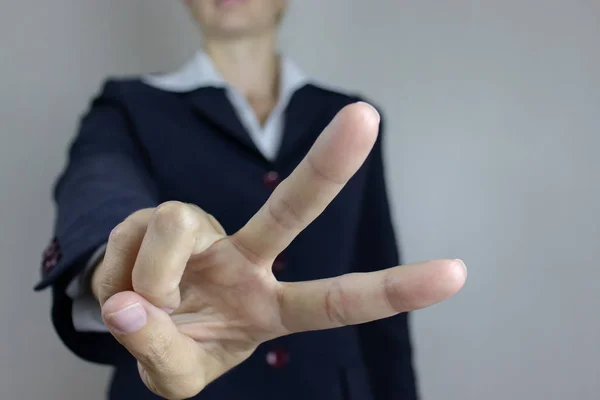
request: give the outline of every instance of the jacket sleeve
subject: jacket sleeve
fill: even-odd
[[[53,298],[52,319],[57,332],[66,345],[79,356],[90,361],[112,364],[126,353],[108,333],[83,333],[74,331],[72,317],[72,301],[66,293],[66,289],[71,280],[82,271],[93,252],[106,242],[111,231],[115,226],[136,210],[157,206],[158,194],[145,153],[133,129],[120,93],[120,83],[108,81],[81,122],[79,131],[70,148],[67,165],[54,187],[54,198],[56,205],[56,217],[52,244],[45,252],[42,267],[42,280],[35,286],[36,291],[52,286]]]
[[[409,316],[407,312],[393,317],[358,326],[364,359],[370,374],[371,386],[376,400],[390,400],[394,399],[416,400],[418,396],[412,362],[412,353],[409,326]],[[364,195],[362,213],[358,236],[357,251],[355,258],[355,271],[366,272],[384,269],[400,264],[400,258],[389,206],[385,181],[382,150],[382,128],[380,128],[380,135],[370,156],[370,160],[368,165],[366,191]]]

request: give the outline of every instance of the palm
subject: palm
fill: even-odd
[[[181,306],[174,312],[174,318],[182,331],[187,332],[200,342],[206,337],[225,340],[235,337],[245,340],[260,341],[270,339],[284,332],[279,315],[280,310],[277,296],[279,285],[274,276],[268,272],[268,266],[253,265],[231,242],[228,237],[213,244],[202,256],[188,264],[180,285],[182,299]],[[219,331],[213,328],[219,323]],[[220,253],[220,257],[215,257],[214,253]]]
[[[180,285],[181,297],[181,305],[172,316],[180,332],[196,342],[204,356],[215,360],[223,372],[240,363],[252,354],[258,344],[281,335],[286,332],[281,320],[278,296],[279,283],[272,274],[268,272],[268,266],[253,265],[231,242],[228,237],[215,243],[198,258],[188,263]]]
[[[260,343],[290,333],[331,328],[372,321],[433,304],[456,292],[464,280],[463,264],[452,261],[442,261],[309,282],[283,283],[277,281],[271,271],[273,261],[328,205],[365,160],[376,139],[378,118],[367,105],[353,105],[342,110],[320,137],[306,157],[291,175],[279,185],[267,202],[242,229],[228,237],[215,219],[196,207],[175,203],[165,203],[155,210],[141,211],[132,216],[125,230],[118,229],[111,235],[103,267],[114,272],[100,298],[105,317],[119,304],[142,303],[154,319],[147,324],[146,331],[132,336],[113,333],[142,364],[141,372],[146,384],[159,394],[185,397],[198,392],[207,384],[250,356]],[[175,310],[171,317],[157,307]],[[132,271],[121,266],[135,263]],[[114,281],[127,283],[114,287]]]
[[[252,353],[258,344],[273,337],[282,331],[277,294],[278,283],[272,274],[267,274],[264,270],[253,265],[232,245],[228,238],[214,243],[200,258],[189,263],[180,284],[181,296],[181,306],[172,314],[180,332],[194,340],[206,355],[218,361],[224,371],[242,362]],[[214,253],[222,253],[221,257],[215,257]]]

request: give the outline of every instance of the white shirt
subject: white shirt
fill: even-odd
[[[178,70],[172,73],[164,75],[149,75],[142,77],[142,81],[146,84],[161,90],[180,93],[188,92],[205,87],[224,88],[227,96],[240,120],[258,149],[268,160],[274,160],[279,149],[283,136],[284,112],[293,94],[302,87],[311,82],[307,75],[289,59],[281,56],[280,67],[281,77],[278,102],[262,127],[254,111],[244,96],[224,80],[207,54],[199,51],[191,60]],[[73,280],[65,292],[73,299],[72,315],[74,327],[77,331],[86,332],[109,332],[102,320],[100,307],[83,278],[88,270],[95,265],[104,254],[106,246],[102,246],[93,254],[81,275]]]

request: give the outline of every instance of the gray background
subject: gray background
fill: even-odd
[[[333,84],[366,94],[386,111],[388,130],[386,154],[395,217],[407,261],[446,257],[462,257],[470,267],[468,284],[462,293],[446,303],[413,315],[417,362],[424,399],[533,399],[596,399],[600,396],[599,295],[600,162],[597,154],[600,143],[600,3],[596,0],[381,1],[341,0],[294,0],[284,28],[284,47],[306,70]],[[200,39],[178,1],[150,0],[88,0],[0,1],[0,252],[2,259],[0,286],[0,399],[101,399],[108,370],[79,361],[61,346],[48,321],[49,293],[33,294],[30,289],[37,279],[40,253],[50,237],[53,212],[49,186],[64,163],[66,146],[88,101],[105,75],[165,70],[179,65],[200,45]]]

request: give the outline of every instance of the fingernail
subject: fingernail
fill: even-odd
[[[463,267],[465,274],[466,275],[468,270],[467,269],[466,264],[460,259],[456,259],[454,260],[460,262]]]
[[[367,106],[371,109],[372,109],[375,114],[377,119],[377,123],[379,123],[381,118],[379,113],[371,104],[361,101],[360,101],[356,103],[358,104],[362,104]]]
[[[106,314],[105,319],[112,329],[121,333],[133,333],[138,331],[146,325],[147,321],[147,315],[145,310],[142,305],[138,303],[134,303],[117,312]]]
[[[161,309],[167,313],[167,314],[171,315],[174,311],[174,309],[172,308],[168,308],[164,307]]]

